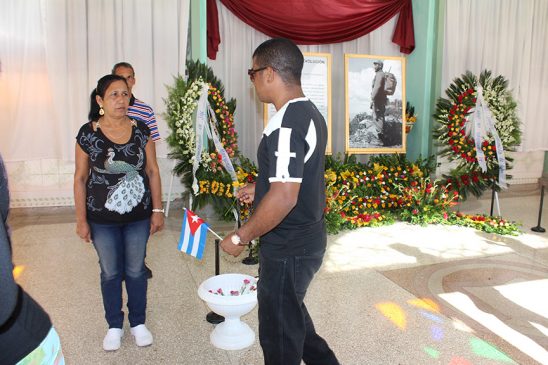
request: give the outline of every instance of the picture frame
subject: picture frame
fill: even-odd
[[[345,54],[345,114],[346,134],[345,152],[349,154],[371,154],[406,153],[405,117],[406,110],[405,85],[405,71],[406,61],[405,57],[357,54]]]
[[[326,121],[328,130],[328,139],[326,149],[328,155],[332,153],[331,147],[332,105],[331,69],[332,65],[332,55],[328,53],[303,52],[304,58],[304,63],[301,80],[301,84],[305,95],[314,103]],[[276,112],[274,105],[263,103],[263,124],[266,128],[268,121]]]

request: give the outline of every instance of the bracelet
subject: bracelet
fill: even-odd
[[[158,208],[156,208],[151,210],[153,211],[151,212],[156,213],[165,213],[165,211],[162,207],[162,209]]]

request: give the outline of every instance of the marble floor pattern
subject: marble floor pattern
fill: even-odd
[[[312,284],[305,301],[319,333],[326,338],[344,365],[380,364],[443,364],[452,365],[485,364],[548,364],[548,234],[533,233],[529,228],[537,224],[539,189],[532,187],[499,194],[500,207],[503,217],[523,223],[523,234],[516,237],[504,237],[459,227],[435,226],[420,227],[402,223],[376,228],[366,228],[330,236],[324,264]],[[182,212],[174,203],[164,230],[150,239],[147,261],[155,276],[149,281],[147,324],[154,335],[154,345],[137,349],[127,327],[120,351],[107,353],[102,350],[102,339],[106,331],[99,286],[99,267],[94,249],[76,236],[73,210],[69,208],[13,209],[10,216],[18,281],[49,313],[60,335],[67,364],[186,364],[257,365],[263,363],[259,342],[244,350],[228,351],[217,349],[210,344],[209,335],[214,327],[205,320],[208,309],[197,295],[197,288],[202,281],[214,274],[214,236],[209,236],[203,260],[199,261],[176,251]],[[221,272],[238,272],[256,275],[258,266],[241,264],[241,258],[235,259],[222,255],[220,260]],[[488,213],[490,201],[485,199],[469,199],[460,208],[463,212]],[[242,319],[257,333],[257,308]],[[231,230],[231,224],[213,223],[213,228],[221,234]],[[545,203],[543,227],[548,228],[548,209]]]

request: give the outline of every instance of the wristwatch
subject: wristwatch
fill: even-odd
[[[238,234],[234,233],[231,237],[231,240],[234,245],[236,245],[240,244],[241,240],[240,236]]]
[[[165,213],[165,210],[162,208],[156,208],[151,210],[153,211],[151,212],[156,213]]]

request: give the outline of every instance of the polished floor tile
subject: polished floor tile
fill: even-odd
[[[344,365],[380,364],[489,364],[548,364],[548,235],[531,232],[529,228],[537,224],[539,197],[538,189],[500,193],[498,198],[503,217],[523,222],[523,233],[515,237],[504,237],[480,232],[467,228],[440,226],[421,227],[400,223],[384,227],[359,229],[330,236],[324,264],[311,285],[305,301],[319,333],[324,336]],[[18,281],[49,312],[60,335],[67,364],[197,364],[258,365],[264,363],[258,340],[249,348],[237,351],[221,351],[210,344],[209,336],[214,327],[204,319],[210,308],[196,295],[199,284],[214,274],[215,260],[213,236],[209,236],[203,260],[199,261],[177,251],[182,211],[173,207],[164,230],[150,238],[146,262],[155,275],[149,282],[147,324],[155,338],[154,345],[137,349],[127,327],[120,351],[105,353],[100,345],[107,329],[104,321],[99,283],[99,268],[94,248],[76,238],[74,212],[68,208],[36,209],[13,209],[10,217]],[[240,260],[221,254],[220,271],[257,275],[258,265],[243,265]],[[471,213],[489,213],[490,199],[470,199],[458,209]],[[257,307],[242,319],[258,334]],[[212,228],[222,236],[234,228],[232,223],[212,222]]]

